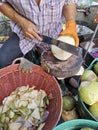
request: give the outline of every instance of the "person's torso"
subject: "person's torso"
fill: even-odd
[[[58,21],[59,23],[62,17],[62,9],[64,5],[65,1],[65,0],[40,0],[41,1],[37,0],[37,1],[36,3],[36,0],[7,0],[14,8],[17,12],[26,18],[27,18],[32,21],[36,24],[39,29],[40,27],[40,31],[44,31],[41,29],[44,28],[46,26],[48,27],[49,24],[52,24],[56,22],[57,23]],[[37,3],[38,2],[39,2],[39,6]]]
[[[68,0],[4,0],[10,3],[13,7],[19,14],[33,22],[37,27],[41,34],[49,36],[55,38],[57,38],[60,33],[62,29],[62,10],[64,5],[67,4],[68,4]],[[11,25],[12,31],[14,31],[20,38],[20,47],[23,53],[25,54],[35,46],[33,45],[40,43],[38,40],[33,40],[26,37],[24,35],[21,29],[17,24],[12,21]],[[75,2],[75,0],[71,0],[69,1]]]

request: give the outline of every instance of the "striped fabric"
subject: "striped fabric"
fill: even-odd
[[[34,22],[39,30],[40,33],[54,38],[57,38],[62,29],[62,9],[65,4],[75,3],[78,1],[76,0],[41,0],[39,7],[35,1],[36,0],[0,0],[3,2],[7,2],[11,4],[18,13],[25,17]],[[24,54],[25,54],[29,51],[34,47],[36,46],[40,46],[44,48],[45,48],[46,44],[43,43],[38,41],[39,40],[32,40],[29,38],[25,37],[20,27],[12,21],[11,22],[11,27],[14,32],[20,37],[20,47],[23,53]]]

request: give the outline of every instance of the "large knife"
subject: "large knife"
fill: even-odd
[[[42,39],[43,39],[42,42],[52,45],[52,44],[57,46],[63,50],[73,54],[74,55],[79,55],[79,47],[76,47],[65,42],[63,42],[59,40],[53,38],[43,35],[41,35]],[[50,42],[49,43],[47,42],[48,38]]]

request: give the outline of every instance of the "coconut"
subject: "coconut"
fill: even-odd
[[[72,56],[72,54],[61,49],[55,45],[51,45],[51,50],[55,58],[56,57],[58,59],[63,61],[68,59],[68,58]]]
[[[89,110],[96,119],[98,120],[98,102],[96,102],[96,103],[90,106],[89,109]]]
[[[63,110],[68,110],[66,111],[72,110],[75,106],[75,99],[71,96],[65,95],[67,96],[64,96],[62,97],[63,101]]]
[[[56,39],[63,42],[65,42],[65,44],[68,43],[74,46],[75,46],[75,40],[72,36],[66,35],[62,36],[60,36]]]
[[[93,69],[96,75],[98,76],[98,61],[96,64],[95,62]]]
[[[56,58],[63,61],[63,60],[67,60],[68,58],[72,56],[72,53],[70,53],[62,49],[61,49],[55,45],[51,45],[51,51]],[[65,35],[67,36],[59,36],[57,39],[57,40],[65,42],[64,44],[66,44],[67,43],[72,45],[75,46],[75,41],[73,37],[69,36]]]
[[[98,78],[97,77],[95,73],[91,70],[85,70],[83,74],[82,74],[80,78],[82,82],[83,81],[97,81]]]
[[[98,82],[93,81],[93,82],[88,81],[85,81],[81,82],[79,89],[78,88],[80,98],[86,103],[86,104],[91,105],[97,102],[98,100]]]
[[[76,108],[74,108],[70,111],[64,111],[66,110],[62,111],[62,117],[64,121],[70,121],[68,120],[78,119],[79,118],[77,112],[76,113]]]
[[[85,127],[79,130],[96,130],[89,127]]]

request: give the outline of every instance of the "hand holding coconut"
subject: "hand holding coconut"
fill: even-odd
[[[66,22],[66,26],[60,34],[60,35],[57,40],[58,40],[68,43],[77,47],[78,47],[79,43],[79,40],[76,29],[76,24],[75,20],[76,14],[76,5],[74,4],[69,4],[63,7],[63,11],[62,12],[65,18]],[[52,46],[51,50],[54,56],[58,59],[64,61],[62,60],[66,60],[72,56],[72,54],[59,48],[55,46]]]
[[[79,40],[76,29],[76,21],[75,23],[76,14],[77,10],[76,12],[76,5],[70,4],[66,5],[68,6],[64,6],[63,11],[63,15],[65,16],[66,22],[65,29],[59,34],[63,36],[67,35],[73,37],[75,41],[75,45],[77,48],[79,44]]]
[[[51,48],[51,50],[54,56],[58,59],[62,61],[66,60],[72,56],[72,53],[66,52],[68,51],[63,50],[55,45],[52,45]],[[64,42],[65,42],[65,45],[67,43],[72,45],[75,46],[75,41],[74,37],[73,37],[70,35],[62,35],[58,37],[57,40]],[[65,32],[65,31],[64,30],[64,32]],[[62,33],[63,33],[63,32],[62,31]]]
[[[67,35],[73,37],[75,41],[75,45],[77,48],[79,44],[79,40],[76,30],[76,22],[73,20],[69,20],[71,21],[66,22],[66,26],[64,30],[59,34],[62,36],[63,36]]]

